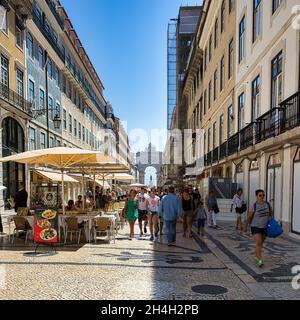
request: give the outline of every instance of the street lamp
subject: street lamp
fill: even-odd
[[[60,129],[62,120],[61,119],[58,114],[56,114],[53,120],[54,128],[56,129]]]

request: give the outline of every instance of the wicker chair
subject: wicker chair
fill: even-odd
[[[72,243],[72,238],[73,234],[78,235],[78,245],[80,242],[80,240],[83,227],[79,227],[78,222],[78,218],[76,217],[70,217],[66,219],[65,239],[64,243],[66,244],[68,235],[69,233],[70,235],[70,239]]]
[[[33,233],[33,231],[29,223],[25,217],[19,216],[14,216],[13,219],[15,224],[15,228],[13,232],[12,243],[14,243],[14,238],[17,233],[17,236],[19,232],[23,232],[26,234],[25,239],[25,243],[27,243],[29,233]]]
[[[95,221],[95,225],[93,229],[95,243],[97,243],[97,236],[99,233],[101,237],[105,236],[105,238],[104,239],[109,241],[110,242],[112,237],[111,222],[112,221],[108,218],[104,217],[97,217]]]

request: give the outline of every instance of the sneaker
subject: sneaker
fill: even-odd
[[[259,268],[262,268],[264,265],[263,260],[261,259],[256,258],[256,263]]]
[[[147,234],[147,229],[148,228],[144,227],[144,233]]]
[[[154,237],[152,235],[150,238],[150,241],[153,241],[154,239]]]
[[[140,237],[143,237],[143,232],[141,232],[140,235]]]

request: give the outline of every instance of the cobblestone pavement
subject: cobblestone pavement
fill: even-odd
[[[127,227],[119,233],[115,244],[99,243],[80,246],[69,246],[58,249],[57,254],[32,255],[33,247],[26,247],[19,241],[14,248],[4,243],[0,249],[0,275],[5,273],[4,287],[0,287],[0,299],[126,299],[130,300],[151,299],[236,299],[300,299],[300,292],[293,291],[290,282],[292,277],[290,267],[300,261],[299,242],[283,239],[267,242],[266,268],[258,271],[253,265],[253,244],[249,237],[237,235],[229,225],[225,224],[221,230],[208,230],[206,236],[201,240],[196,234],[193,240],[183,239],[181,231],[182,226],[178,224],[177,246],[167,247],[165,237],[151,243],[147,237],[142,239],[137,236],[132,242],[127,239]]]

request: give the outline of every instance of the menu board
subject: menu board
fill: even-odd
[[[34,241],[37,243],[57,243],[58,241],[58,215],[57,210],[53,209],[45,209],[47,210],[42,210],[36,211],[34,222]]]

